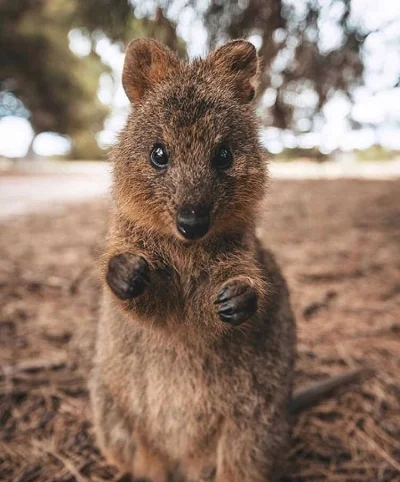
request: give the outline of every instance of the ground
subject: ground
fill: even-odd
[[[316,481],[359,482],[400,480],[400,181],[299,180],[295,181],[274,181],[265,204],[265,217],[260,233],[265,242],[274,249],[290,286],[299,328],[298,355],[296,386],[301,387],[313,381],[360,366],[371,366],[375,373],[362,383],[342,392],[300,416],[296,424],[285,482]],[[0,480],[21,482],[118,480],[119,475],[105,463],[94,443],[86,382],[90,366],[99,301],[99,278],[95,263],[103,243],[107,213],[107,201],[96,200],[69,207],[55,207],[51,213],[11,218],[2,222],[0,243]]]

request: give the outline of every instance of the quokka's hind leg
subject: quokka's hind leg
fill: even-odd
[[[273,426],[252,419],[247,422],[243,421],[230,426],[228,422],[223,431],[217,450],[217,468],[215,482],[276,482],[282,474],[289,442],[289,428],[285,419],[278,424],[274,421]]]
[[[103,385],[96,380],[92,380],[91,387],[91,394],[95,429],[98,443],[103,454],[109,463],[117,467],[121,472],[131,474],[134,480],[148,480],[152,482],[167,482],[169,468],[169,464],[166,458],[152,450],[137,430],[133,421],[122,415],[112,396]]]
[[[102,453],[110,464],[115,465],[120,470],[124,472],[131,472],[133,461],[137,448],[137,443],[134,436],[134,425],[132,421],[122,416],[112,396],[104,386],[98,379],[92,379],[90,388],[91,394],[94,424],[97,441]]]

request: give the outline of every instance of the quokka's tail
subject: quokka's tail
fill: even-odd
[[[372,369],[361,368],[359,369],[352,370],[340,375],[331,377],[311,385],[294,393],[293,397],[289,405],[289,413],[296,414],[319,403],[324,399],[334,394],[338,389],[359,382],[366,377],[372,374]]]

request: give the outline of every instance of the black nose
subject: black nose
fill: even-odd
[[[180,209],[177,215],[176,222],[178,231],[187,239],[197,239],[203,237],[209,229],[210,221],[209,209],[204,207],[195,207],[187,206]]]

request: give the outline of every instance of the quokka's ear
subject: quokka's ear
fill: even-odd
[[[258,61],[257,53],[255,47],[249,42],[245,40],[233,40],[218,48],[207,57],[209,64],[217,75],[225,77],[227,81],[227,86],[233,89],[236,96],[243,103],[251,102],[255,95],[257,81]]]
[[[152,89],[157,84],[161,82],[173,73],[179,65],[180,61],[176,55],[166,47],[157,41],[150,39],[135,39],[127,46],[122,77],[122,83],[129,100],[133,103],[140,101],[148,91]]]

